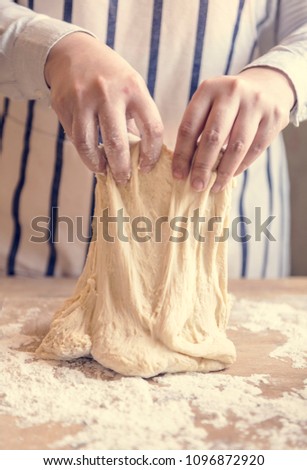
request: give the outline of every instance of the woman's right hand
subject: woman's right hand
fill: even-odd
[[[85,164],[94,172],[105,172],[107,161],[115,179],[119,183],[126,183],[130,177],[131,167],[127,125],[127,120],[133,119],[139,131],[141,139],[140,168],[142,172],[149,172],[158,160],[161,150],[163,138],[163,126],[158,110],[141,76],[122,58],[114,51],[87,33],[77,32],[66,36],[53,46],[48,56],[45,66],[45,79],[51,90],[51,104],[57,115],[67,135],[73,143]],[[98,135],[99,127],[102,135],[105,153],[98,147]]]

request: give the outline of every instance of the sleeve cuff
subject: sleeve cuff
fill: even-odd
[[[14,73],[17,86],[23,98],[28,99],[41,99],[48,98],[50,91],[45,81],[44,74],[44,69],[47,57],[50,50],[58,41],[67,35],[76,32],[83,32],[91,35],[95,37],[92,33],[77,26],[58,20],[50,18],[44,15],[37,15],[29,20],[26,26],[18,35],[15,41],[13,51],[13,55]]]

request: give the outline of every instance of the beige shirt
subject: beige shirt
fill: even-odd
[[[165,140],[169,147],[173,147],[179,123],[190,96],[202,79],[223,74],[235,74],[247,66],[270,66],[283,71],[293,83],[297,99],[291,114],[291,121],[296,125],[307,117],[307,1],[225,0],[177,0],[156,0],[115,0],[34,1],[36,13],[6,0],[1,0],[0,8],[0,92],[9,98],[2,101],[0,176],[0,273],[36,275],[78,275],[82,268],[88,245],[81,239],[88,235],[92,208],[93,176],[81,162],[72,145],[61,132],[55,115],[48,105],[49,91],[44,79],[43,68],[50,48],[62,37],[75,31],[86,30],[113,47],[144,77],[160,111],[165,127]],[[262,157],[243,175],[238,178],[233,200],[233,238],[230,242],[230,275],[251,277],[280,276],[289,273],[289,224],[287,164],[282,140],[280,136]],[[258,229],[270,215],[275,216],[269,227],[275,241],[268,240]],[[49,238],[38,243],[30,240],[48,233]],[[27,99],[38,99],[35,103],[26,103]],[[243,242],[249,233],[252,238],[247,242]],[[29,2],[19,2],[27,6]],[[247,226],[245,216],[250,222]]]

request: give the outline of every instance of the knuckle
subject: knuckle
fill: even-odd
[[[229,180],[232,176],[234,174],[230,171],[225,169],[219,169],[218,172],[218,176],[220,180],[224,181],[224,182]]]
[[[147,153],[143,153],[140,162],[140,168],[148,167],[152,167],[156,164],[158,160],[158,156]]]
[[[144,80],[142,76],[138,73],[134,71],[134,72],[129,75],[129,80],[133,87],[134,86],[139,88],[143,88],[146,87],[145,81]]]
[[[113,175],[113,176],[117,182],[124,182],[130,179],[130,173],[129,169],[115,169],[112,171]]]
[[[204,131],[203,137],[207,145],[208,145],[211,147],[216,147],[220,145],[221,143],[221,139],[219,131],[214,129],[210,129]]]
[[[186,174],[189,170],[190,163],[189,157],[188,155],[180,152],[175,152],[173,156],[172,167],[173,171],[179,171],[183,174]]]
[[[289,113],[286,113],[281,107],[277,106],[276,105],[273,111],[273,117],[275,122],[282,127],[286,127],[289,122],[290,118]]]
[[[100,74],[96,79],[96,84],[99,91],[100,96],[105,97],[109,96],[108,95],[108,86],[107,82],[104,77],[103,78]]]
[[[135,72],[131,72],[131,73],[127,75],[125,81],[125,85],[123,89],[124,94],[131,96],[137,96],[145,90],[146,90],[146,85],[144,80],[141,75]]]
[[[146,166],[150,166],[155,165],[159,158],[159,156],[158,152],[155,152],[143,150],[141,155],[140,164],[142,165],[146,163]]]
[[[209,79],[205,79],[207,80],[202,81],[199,86],[198,89],[202,92],[207,92],[209,87],[210,87],[211,83],[211,80]]]
[[[284,112],[283,114],[283,112],[279,106],[275,106],[273,109],[273,117],[275,122],[280,122],[282,120]]]
[[[76,100],[78,102],[82,101],[86,92],[86,87],[82,84],[78,82],[79,83],[74,83],[74,86],[73,84],[71,92],[72,94],[72,99]]]
[[[210,164],[207,163],[202,161],[198,161],[196,160],[193,166],[193,171],[199,173],[204,173],[211,172],[212,169]]]
[[[231,144],[231,148],[232,152],[236,154],[240,154],[245,150],[245,146],[244,141],[239,139],[240,140],[237,140]]]
[[[255,153],[257,153],[257,154],[262,152],[263,150],[262,144],[261,146],[259,143],[255,143],[252,147],[252,151]]]
[[[189,138],[193,136],[194,134],[194,127],[192,122],[188,120],[186,120],[182,122],[179,128],[179,132],[182,137],[185,138]]]
[[[233,95],[238,93],[238,91],[242,89],[243,85],[243,83],[241,77],[240,77],[234,76],[236,77],[229,77],[229,89],[230,95]]]
[[[105,141],[104,145],[106,150],[106,153],[114,153],[112,152],[119,153],[124,153],[125,149],[125,145],[121,138],[118,134],[113,134],[111,133]]]
[[[78,151],[82,154],[85,155],[89,154],[91,152],[91,148],[88,142],[84,138],[80,137],[75,137],[73,140],[73,142]]]
[[[263,146],[258,143],[254,143],[251,148],[251,149],[253,153],[258,155],[258,154],[262,153],[263,149]]]
[[[149,137],[153,139],[159,139],[162,137],[164,129],[162,123],[158,121],[154,122],[148,122],[143,124],[144,128],[144,133]]]
[[[252,103],[253,106],[257,106],[261,104],[263,100],[263,96],[262,92],[258,91],[256,91],[253,93],[252,100],[251,99]]]
[[[74,141],[74,144],[78,152],[82,159],[91,171],[96,171],[100,168],[100,164],[99,157],[97,153],[87,142],[80,140],[76,141]]]
[[[176,166],[178,163],[179,165],[182,164],[184,165],[185,164],[188,162],[188,156],[184,153],[180,151],[176,150],[173,155],[173,159],[174,165],[176,162]]]

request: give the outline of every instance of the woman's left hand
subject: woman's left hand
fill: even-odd
[[[188,105],[179,128],[173,161],[173,176],[178,179],[185,179],[191,170],[191,184],[195,191],[203,191],[208,185],[212,171],[217,170],[217,178],[212,189],[215,193],[221,191],[233,176],[242,172],[260,156],[282,129],[286,127],[289,122],[289,115],[295,101],[295,93],[292,85],[286,76],[280,71],[266,67],[254,67],[246,70],[235,76],[226,76],[205,80],[198,88]],[[220,161],[219,157],[222,149],[226,149]]]

